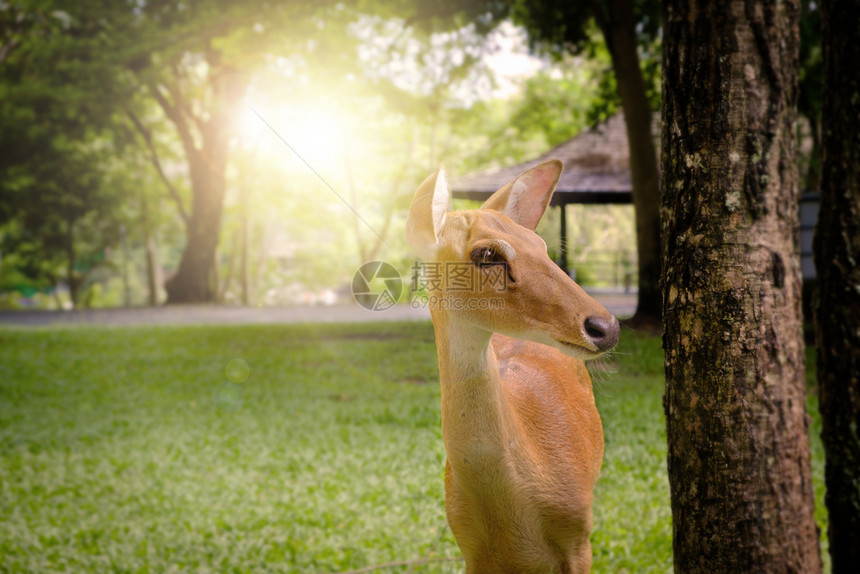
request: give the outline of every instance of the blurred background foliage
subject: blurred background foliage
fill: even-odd
[[[158,304],[166,301],[165,283],[173,276],[174,286],[195,262],[192,243],[208,235],[217,247],[205,282],[212,301],[261,305],[332,302],[347,296],[351,277],[361,263],[380,258],[397,265],[407,277],[412,257],[402,238],[405,212],[415,186],[441,163],[454,175],[528,160],[613,114],[620,107],[610,55],[600,30],[600,15],[556,2],[438,0],[434,2],[353,0],[276,3],[263,1],[85,0],[0,0],[0,306],[75,307]],[[607,282],[589,270],[591,252],[598,247],[624,267],[636,256],[632,207],[574,206],[568,208],[570,257],[582,283]],[[660,109],[660,23],[656,2],[637,2],[636,11],[640,62],[652,108]],[[558,214],[551,209],[540,228],[553,254],[558,251]],[[804,51],[808,77],[815,80],[815,48]],[[807,107],[815,114],[814,92]]]

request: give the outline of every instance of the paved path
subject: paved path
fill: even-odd
[[[191,305],[58,311],[28,310],[0,311],[0,326],[100,325],[113,326],[146,325],[232,324],[324,323],[419,320],[430,320],[429,311],[425,309],[414,309],[407,305],[398,305],[388,310],[375,312],[369,311],[355,304],[343,304],[334,306],[248,307],[205,305]],[[606,294],[594,293],[593,296],[609,310],[620,317],[629,317],[635,312],[636,294]]]

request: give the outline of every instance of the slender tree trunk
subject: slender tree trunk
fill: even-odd
[[[248,195],[250,189],[243,190],[242,199],[241,244],[240,283],[241,297],[241,303],[246,306],[249,305],[250,300],[249,285],[249,232],[249,220]]]
[[[731,2],[665,0],[663,74],[663,250],[664,336],[669,480],[672,499],[675,571],[687,573],[820,573],[818,538],[814,520],[805,393],[799,262],[798,177],[795,156],[794,108],[796,103],[800,5],[797,1]]]
[[[826,455],[826,503],[829,515],[828,536],[834,574],[856,572],[860,564],[860,264],[860,111],[860,45],[857,41],[857,32],[860,27],[860,7],[856,2],[843,0],[822,1],[824,86],[823,97],[823,153],[820,212],[814,247],[818,286],[815,309],[820,407],[823,423],[822,437]]]
[[[213,263],[211,269],[211,275],[210,279],[213,291],[213,295],[212,302],[219,303],[223,302],[223,293],[221,281],[221,277],[222,273],[221,268],[221,257],[222,255],[220,250],[217,246],[214,254]]]
[[[639,64],[633,9],[630,0],[610,0],[608,7],[608,30],[604,30],[604,36],[612,57],[613,68],[623,108],[628,139],[635,214],[638,256],[639,290],[637,310],[633,320],[634,324],[659,325],[661,321],[662,297],[660,286],[660,255],[659,172],[652,128],[653,114],[649,105],[645,84]]]
[[[66,221],[66,240],[67,262],[67,279],[69,290],[70,301],[73,309],[77,309],[79,305],[79,296],[80,278],[76,272],[75,267],[77,263],[74,239],[74,224],[73,220]]]
[[[149,306],[158,306],[158,285],[159,285],[157,268],[158,264],[157,254],[155,241],[149,232],[144,238],[144,243],[146,263],[147,284],[148,294],[147,301]]]
[[[59,296],[58,287],[58,282],[56,278],[52,278],[52,284],[51,293],[55,306],[57,310],[63,310],[63,304]]]
[[[235,268],[236,259],[240,256],[239,252],[241,239],[241,230],[238,230],[233,233],[231,244],[231,248],[226,272],[222,287],[219,291],[218,299],[219,303],[225,300],[227,294],[231,287]]]
[[[125,226],[124,224],[120,226],[120,242],[122,253],[122,268],[123,298],[123,306],[128,308],[131,304],[131,293],[128,273],[129,259],[127,234]]]
[[[145,192],[141,196],[141,226],[145,255],[147,286],[147,302],[149,306],[156,306],[158,299],[158,285],[156,271],[157,264],[155,246],[152,236],[149,214],[148,201]]]
[[[252,290],[259,295],[261,299],[265,300],[266,293],[261,289],[261,275],[269,255],[266,248],[269,234],[267,230],[267,226],[262,222],[258,222],[254,235],[254,240],[256,259],[252,275]]]

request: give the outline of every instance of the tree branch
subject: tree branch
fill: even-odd
[[[170,94],[175,106],[188,117],[193,121],[195,125],[201,132],[204,128],[204,123],[202,119],[194,113],[192,109],[181,96],[176,84],[164,84]],[[173,71],[175,77],[178,78],[183,75],[176,61],[171,62],[171,68]],[[184,76],[187,80],[187,75]]]
[[[186,225],[188,224],[189,217],[178,192],[169,179],[164,171],[152,138],[152,134],[142,123],[132,111],[128,110],[126,112],[137,130],[141,135],[146,143],[150,153],[150,160],[162,181],[167,188],[170,195],[177,205],[180,215]]]
[[[152,95],[168,117],[176,127],[183,145],[191,161],[192,155],[197,151],[191,131],[187,121],[178,103],[171,103],[161,91],[160,87],[153,81],[148,81],[147,85]],[[166,87],[174,99],[176,99],[175,89]]]

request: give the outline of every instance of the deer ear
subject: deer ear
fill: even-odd
[[[482,205],[482,209],[492,209],[503,213],[519,224],[529,229],[534,230],[546,209],[559,178],[562,170],[562,162],[554,158],[524,172],[515,179],[496,192]]]
[[[422,259],[431,260],[435,257],[438,249],[438,238],[445,221],[450,199],[447,174],[441,166],[436,173],[425,179],[416,192],[410,206],[406,222],[406,237],[408,242],[413,249]]]

